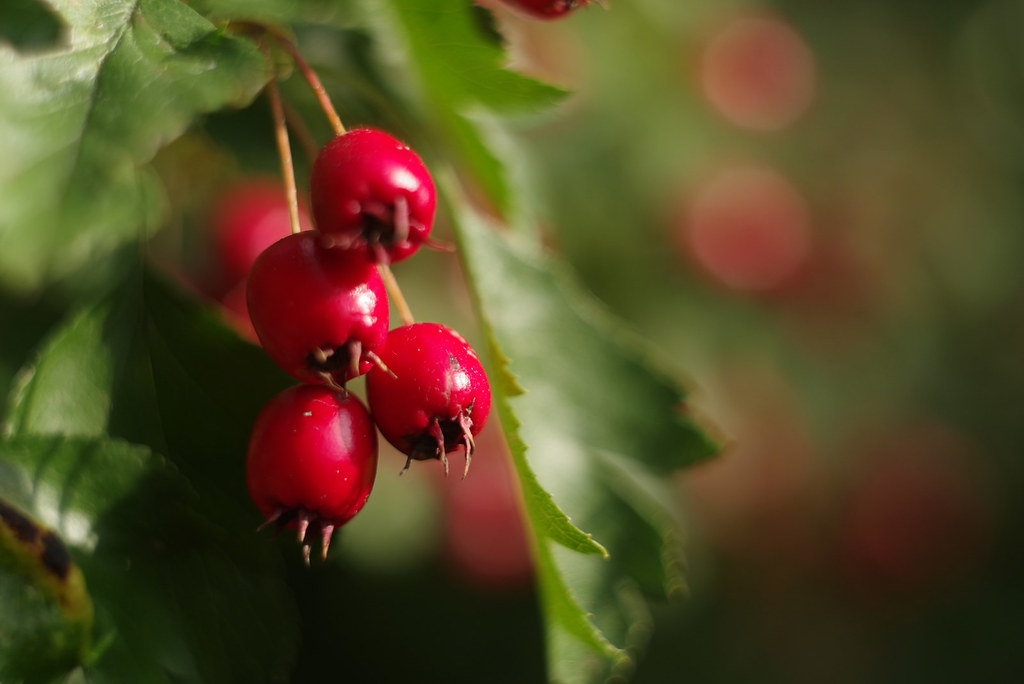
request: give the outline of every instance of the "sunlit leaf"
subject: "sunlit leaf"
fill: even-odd
[[[163,193],[145,164],[161,146],[180,134],[198,114],[249,101],[265,80],[265,66],[254,44],[225,34],[178,0],[59,0],[49,4],[69,27],[67,44],[26,56],[0,46],[0,186],[4,189],[0,210],[0,286],[30,290],[51,278],[63,276],[108,251],[157,227]]]
[[[474,6],[468,2],[438,2],[431,0],[370,0],[361,4],[371,23],[377,27],[387,53],[386,61],[401,60],[403,79],[410,79],[429,120],[445,138],[450,150],[492,203],[501,210],[508,209],[511,191],[503,164],[491,149],[481,128],[475,124],[472,115],[480,111],[500,115],[535,113],[550,108],[562,99],[564,91],[504,68],[506,59],[503,48],[492,40],[488,31],[477,23]]]
[[[537,545],[537,555],[548,633],[548,654],[553,677],[562,682],[589,682],[627,664],[636,629],[646,617],[635,592],[678,594],[684,587],[678,525],[665,475],[713,454],[717,447],[683,411],[684,390],[679,382],[652,361],[647,350],[582,291],[563,267],[528,244],[502,236],[469,213],[461,212],[459,226],[461,252],[501,377],[510,373],[521,393],[508,392],[509,382],[502,382],[498,408],[512,447]],[[579,553],[607,549],[608,557]]]

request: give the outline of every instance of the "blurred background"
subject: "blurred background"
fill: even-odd
[[[508,139],[523,192],[549,243],[609,307],[658,347],[694,392],[690,400],[727,441],[721,457],[675,478],[688,529],[689,600],[654,609],[654,635],[635,672],[635,682],[856,682],[1019,681],[1024,666],[1024,279],[1024,4],[1018,0],[777,0],[610,0],[550,23],[528,19],[496,0],[487,0],[516,69],[573,91],[555,112],[515,122]],[[360,582],[325,599],[366,610],[415,596],[433,608],[395,644],[407,657],[363,665],[381,681],[400,680],[407,662],[444,652],[462,664],[466,681],[532,681],[542,671],[541,638],[525,543],[508,543],[521,535],[502,438],[489,429],[466,482],[442,482],[434,470],[413,467],[402,479],[380,476],[374,496],[341,540],[344,565]],[[215,116],[162,153],[156,162],[178,213],[150,249],[157,258],[173,263],[197,291],[224,302],[226,315],[247,336],[238,288],[208,279],[209,233],[224,234],[214,205],[228,178],[277,172],[263,107]],[[451,255],[433,252],[395,268],[417,316],[472,331],[470,307]],[[63,305],[0,298],[0,337],[0,391],[59,315]],[[321,608],[321,587],[299,598],[301,605],[378,657],[381,645],[369,637],[389,628],[385,613],[351,626]],[[386,120],[386,112],[363,110],[351,74],[322,72],[329,90],[348,106],[348,120]],[[299,27],[299,38],[313,64],[338,63],[332,36]],[[312,108],[303,84],[285,83],[285,99]],[[381,474],[401,469],[402,456],[384,454]],[[329,648],[310,627],[304,653]],[[298,675],[330,674],[303,658]],[[514,633],[520,645],[494,645]]]
[[[552,245],[574,264],[590,288],[689,374],[697,407],[715,422],[730,444],[718,460],[678,476],[680,498],[688,521],[691,599],[658,615],[651,649],[637,670],[637,682],[860,682],[1017,681],[1024,665],[1022,499],[1024,452],[1024,270],[1024,3],[1002,0],[963,1],[729,2],[702,0],[634,0],[581,10],[564,22],[539,23],[499,12],[518,68],[576,91],[554,119],[522,136]]]

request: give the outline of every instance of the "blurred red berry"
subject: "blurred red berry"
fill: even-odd
[[[808,255],[810,239],[810,217],[804,198],[787,179],[770,167],[749,165],[729,168],[714,175],[699,185],[676,231],[680,248],[714,280],[730,289],[746,292],[771,291],[796,272]]]
[[[220,298],[245,278],[256,259],[266,248],[291,232],[287,197],[281,182],[267,178],[251,178],[240,181],[226,189],[218,198],[211,210],[208,220],[213,242],[211,290],[215,298]],[[300,203],[299,210],[300,224],[304,231],[311,229],[311,221],[305,208]]]
[[[840,517],[840,564],[842,573],[861,594],[885,598],[919,594],[949,586],[973,573],[983,561],[991,532],[991,494],[976,468],[980,465],[974,448],[961,435],[943,425],[925,424],[904,425],[891,433],[875,437],[865,448],[851,482],[852,490]]]
[[[813,55],[799,34],[784,20],[767,16],[751,15],[735,19],[711,37],[704,51],[700,68],[701,85],[705,96],[720,114],[737,126],[758,130],[777,130],[793,122],[807,109],[813,97],[815,82],[815,68]]]

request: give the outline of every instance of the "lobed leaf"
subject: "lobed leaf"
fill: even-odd
[[[497,233],[476,215],[461,210],[457,224],[461,254],[501,377],[510,373],[523,393],[497,392],[498,411],[512,447],[536,541],[537,562],[547,627],[547,651],[553,680],[585,683],[630,668],[630,654],[648,619],[638,592],[677,595],[684,586],[678,524],[666,475],[711,455],[717,448],[681,407],[685,394],[681,384],[653,361],[641,343],[629,335],[580,289],[565,268],[527,242]],[[607,549],[606,558],[585,553]]]

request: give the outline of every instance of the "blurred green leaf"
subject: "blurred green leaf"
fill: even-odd
[[[266,401],[292,381],[257,347],[245,342],[223,325],[216,309],[184,295],[160,276],[141,269],[130,271],[112,296],[76,314],[50,336],[33,363],[21,371],[19,385],[11,400],[6,430],[10,435],[53,434],[84,436],[109,435],[142,444],[169,456],[191,477],[209,481],[237,495],[237,501],[249,500],[236,480],[253,420]]]
[[[260,519],[244,488],[244,455],[253,419],[266,400],[290,381],[258,349],[242,341],[218,321],[214,310],[199,305],[154,276],[132,272],[112,297],[77,314],[45,344],[12,404],[8,431],[13,435],[0,457],[0,487],[12,489],[11,500],[31,503],[31,512],[63,533],[83,571],[104,632],[97,640],[109,644],[94,667],[98,677],[119,681],[146,681],[171,675],[188,679],[262,681],[285,678],[297,647],[297,617],[275,546],[253,532]],[[145,446],[105,437],[136,437]],[[158,445],[173,466],[149,450]]]
[[[143,166],[161,146],[181,133],[197,114],[248,102],[267,79],[262,57],[251,42],[227,36],[178,0],[57,1],[49,3],[70,28],[67,47],[26,57],[0,47],[0,180],[4,200],[0,205],[0,286],[29,291],[52,278],[63,276],[116,246],[156,227],[163,196],[151,171]]]
[[[21,476],[0,479],[0,496],[11,494],[28,502],[34,515],[59,530],[83,572],[97,611],[98,652],[87,673],[95,681],[153,681],[165,679],[267,681],[286,677],[295,643],[293,607],[266,569],[262,540],[245,541],[202,514],[202,504],[186,480],[162,459],[145,448],[115,440],[53,437],[23,437],[0,443],[0,464]]]
[[[22,370],[5,425],[5,432],[10,434],[21,433],[84,435],[99,436],[105,433],[110,410],[111,393],[118,359],[124,359],[126,339],[109,336],[107,323],[113,314],[112,302],[107,301],[80,313],[54,333],[39,354],[34,366]]]
[[[243,20],[274,24],[301,22],[315,22],[323,19],[346,0],[192,0],[188,3],[195,11],[213,20]]]
[[[62,28],[61,23],[46,3],[36,0],[6,0],[0,7],[0,45],[7,43],[19,51],[38,50],[54,45],[61,38]]]
[[[647,619],[637,592],[677,594],[684,589],[678,527],[665,475],[714,454],[716,446],[682,410],[683,386],[652,361],[649,351],[586,295],[563,267],[530,244],[502,236],[475,215],[459,213],[459,248],[493,352],[499,413],[511,445],[537,543],[538,569],[547,624],[548,659],[553,680],[587,683],[628,667],[629,655]],[[609,558],[586,554],[607,549]],[[579,530],[591,532],[603,547]]]
[[[509,207],[510,191],[502,162],[491,152],[483,133],[472,115],[484,112],[500,115],[527,114],[545,110],[557,104],[565,94],[562,90],[529,78],[504,68],[505,56],[503,48],[489,39],[492,33],[477,23],[474,6],[468,2],[438,2],[434,0],[371,0],[364,4],[364,10],[379,32],[388,51],[386,61],[400,59],[405,77],[410,78],[431,123],[443,136],[460,163],[498,209],[503,211]]]

